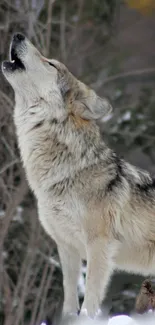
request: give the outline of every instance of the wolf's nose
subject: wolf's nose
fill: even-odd
[[[15,33],[17,34],[14,34],[13,39],[13,41],[18,42],[23,41],[25,38],[25,36],[19,33]]]

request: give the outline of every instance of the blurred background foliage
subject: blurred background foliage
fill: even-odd
[[[147,169],[153,174],[155,170],[155,96],[154,92],[155,82],[155,21],[154,17],[155,1],[151,0],[101,0],[7,0],[0,0],[0,60],[7,59],[10,41],[13,33],[19,31],[27,35],[44,55],[62,60],[76,76],[91,86],[102,96],[107,96],[110,100],[114,109],[112,114],[100,123],[101,131],[106,142],[119,154],[134,164]],[[9,325],[39,325],[44,321],[50,324],[60,313],[63,298],[61,269],[58,258],[55,243],[45,234],[38,221],[35,201],[28,187],[20,160],[13,121],[13,113],[14,99],[12,89],[0,73],[0,209],[0,324]],[[122,313],[131,313],[134,309],[134,301],[142,280],[141,277],[121,273],[114,275],[103,309],[112,314]],[[85,274],[82,270],[79,285],[80,298],[82,302],[84,290],[83,283]]]
[[[154,0],[141,0],[137,1],[133,0],[127,0],[127,3],[130,8],[132,8],[136,9],[142,13],[143,14],[152,14],[155,9],[155,4]]]

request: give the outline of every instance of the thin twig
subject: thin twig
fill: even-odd
[[[36,323],[37,313],[39,306],[40,301],[42,297],[42,293],[44,288],[47,275],[48,269],[49,267],[47,262],[44,268],[41,281],[40,286],[38,289],[37,294],[35,301],[35,302],[32,313],[31,320],[29,325],[34,325]]]
[[[5,98],[4,99],[11,108],[13,108],[13,102],[1,89],[0,92],[1,98]]]
[[[13,216],[15,210],[18,205],[20,204],[28,190],[28,185],[26,179],[25,181],[25,176],[21,174],[21,176],[23,176],[20,184],[16,191],[13,195],[12,197],[12,201],[8,207],[5,213],[5,221],[4,225],[1,230],[0,241],[0,249],[2,245],[5,237],[7,233],[10,222]]]
[[[65,63],[67,58],[66,45],[65,29],[66,27],[66,5],[65,1],[63,2],[62,3],[61,9],[60,22],[60,45],[61,57],[64,63]]]
[[[21,162],[20,161],[19,159],[16,159],[6,164],[5,165],[5,166],[1,168],[0,173],[1,174],[2,174],[9,168],[14,165]]]
[[[38,316],[36,323],[38,325],[39,325],[42,319],[44,314],[45,304],[46,299],[48,290],[50,286],[50,284],[52,277],[54,269],[54,267],[51,267],[47,276],[46,283],[44,287],[44,289],[41,302],[40,308]]]
[[[120,79],[126,78],[132,76],[140,76],[144,74],[155,74],[155,68],[145,68],[147,69],[143,69],[133,70],[128,72],[117,74],[113,76],[111,76],[102,81],[102,86],[106,84],[114,81]]]
[[[52,28],[52,13],[53,5],[55,1],[56,0],[49,0],[48,9],[47,25],[46,38],[46,42],[45,55],[47,56],[49,55],[50,45],[51,38]]]
[[[14,322],[14,324],[19,325],[21,320],[22,316],[24,313],[25,300],[27,295],[27,291],[29,287],[28,285],[31,274],[32,268],[32,264],[34,260],[36,252],[33,248],[34,248],[36,238],[35,234],[36,224],[37,219],[34,216],[32,219],[32,225],[31,234],[27,251],[27,258],[26,256],[27,261],[25,269],[25,272],[22,277],[22,283],[20,295],[20,299],[17,310],[16,311],[16,316]]]
[[[61,269],[61,265],[60,265],[59,261],[55,260],[53,257],[49,256],[48,257],[44,254],[41,252],[40,251],[38,248],[37,252],[51,265],[53,265],[58,268]]]

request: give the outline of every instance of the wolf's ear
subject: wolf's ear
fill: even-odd
[[[80,113],[80,114],[82,118],[91,120],[94,119],[100,119],[107,115],[112,111],[112,107],[107,99],[99,97],[93,90],[89,90],[86,97],[82,97],[80,100],[81,104],[83,104],[83,109]]]

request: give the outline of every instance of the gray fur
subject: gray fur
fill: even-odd
[[[53,66],[49,65],[48,60],[41,55],[26,38],[24,44],[16,46],[16,52],[26,69],[12,72],[3,67],[3,73],[14,89],[16,102],[14,116],[19,146],[23,163],[26,170],[28,181],[37,199],[39,218],[46,232],[56,241],[62,265],[65,297],[63,312],[68,313],[78,311],[77,284],[81,259],[87,259],[88,265],[87,269],[86,292],[81,312],[87,311],[89,315],[94,315],[98,309],[102,299],[105,295],[107,286],[114,269],[124,270],[146,275],[155,273],[155,182],[147,172],[140,170],[121,159],[110,149],[106,145],[102,139],[95,120],[110,112],[111,107],[107,100],[99,98],[94,91],[76,79],[63,64],[55,60],[49,60]]]

